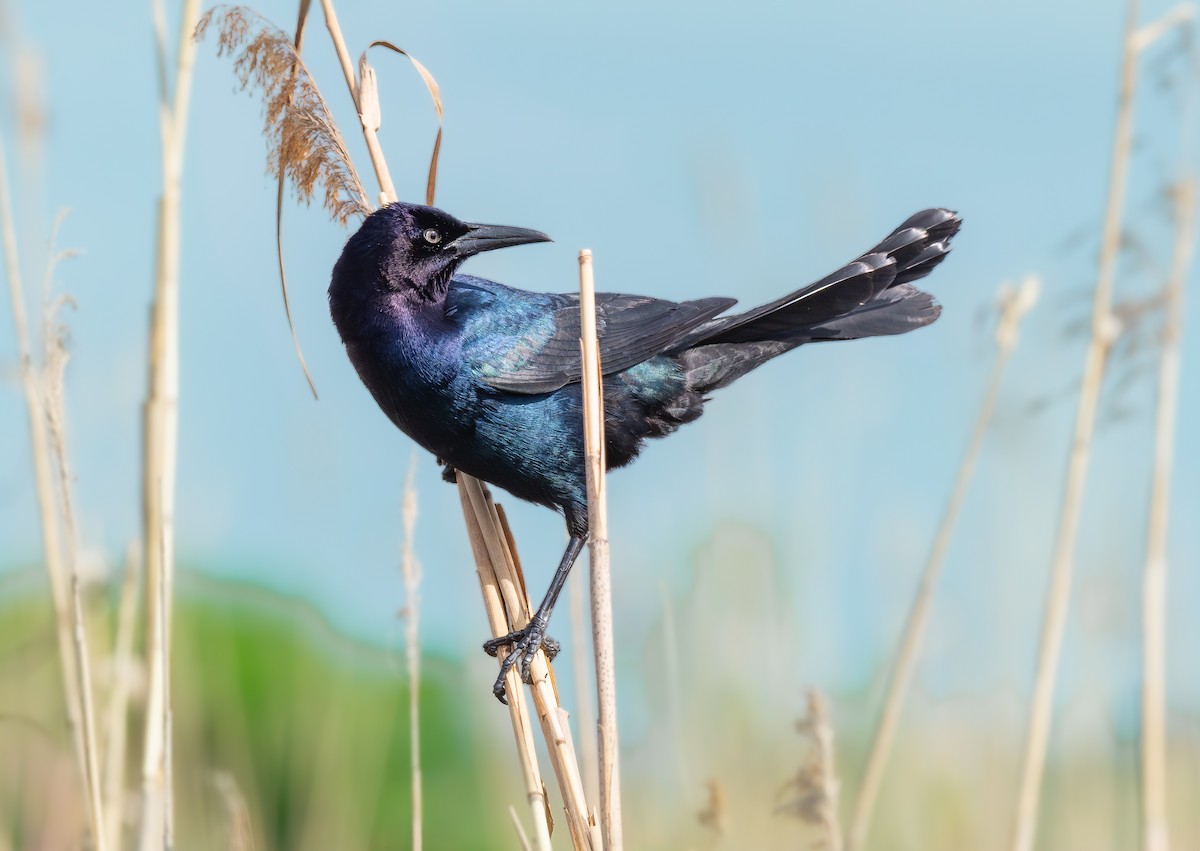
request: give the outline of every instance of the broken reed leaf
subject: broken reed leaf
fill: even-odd
[[[279,178],[286,176],[295,188],[299,199],[308,204],[320,188],[322,205],[343,225],[354,215],[365,217],[372,211],[343,139],[313,78],[287,34],[253,11],[243,7],[218,7],[204,14],[195,31],[197,40],[205,37],[210,26],[216,24],[218,32],[218,55],[235,55],[234,70],[243,89],[254,88],[262,93],[264,108],[264,134],[272,143],[268,159],[268,172]]]
[[[433,206],[435,197],[437,172],[444,126],[444,112],[438,84],[431,72],[420,62],[407,51],[385,40],[378,40],[371,43],[360,58],[360,76],[365,94],[368,88],[367,80],[370,79],[370,95],[374,102],[368,106],[365,95],[363,109],[372,108],[374,112],[374,129],[378,129],[380,121],[379,116],[377,87],[374,72],[366,61],[366,54],[372,47],[382,47],[408,58],[422,79],[430,95],[437,115],[438,127],[429,167],[426,187],[425,204]]]
[[[285,177],[281,172],[276,177],[277,186],[276,201],[276,245],[282,297],[290,333],[296,355],[314,398],[319,399],[315,383],[309,370],[299,342],[291,311],[282,241],[282,213]],[[299,5],[296,29],[293,41],[293,47],[298,57],[302,52],[303,38],[308,15],[311,5],[311,0],[301,0]],[[294,76],[299,70],[294,62],[290,73]]]
[[[371,209],[344,142],[317,87],[300,55],[311,0],[300,0],[294,40],[253,11],[242,7],[215,7],[201,18],[195,30],[195,39],[203,39],[215,19],[218,31],[218,55],[236,55],[234,68],[243,89],[252,87],[261,90],[264,106],[264,136],[272,142],[267,169],[277,180],[276,211],[276,244],[282,296],[294,350],[314,398],[319,396],[302,351],[291,312],[282,246],[282,210],[284,181],[291,179],[300,200],[310,204],[319,184],[322,190],[322,205],[344,226],[353,215],[365,217]]]

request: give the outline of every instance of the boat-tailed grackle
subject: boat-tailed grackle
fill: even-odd
[[[333,270],[329,293],[331,315],[361,380],[393,423],[447,465],[564,514],[570,540],[545,596],[528,626],[483,645],[491,656],[510,646],[493,690],[503,703],[505,674],[516,663],[526,681],[537,648],[557,649],[544,635],[555,601],[586,539],[588,524],[583,449],[579,296],[529,292],[456,272],[465,259],[487,250],[550,240],[544,233],[520,228],[465,223],[436,208],[394,202],[372,213],[347,243]],[[604,386],[605,434],[608,469],[623,467],[638,455],[646,438],[665,436],[700,416],[709,395],[767,361],[804,343],[898,334],[932,323],[941,311],[930,295],[911,285],[943,260],[962,221],[951,210],[929,209],[913,215],[870,251],[823,279],[745,313],[725,314],[736,299],[715,297],[677,303],[646,296],[597,293],[596,312]]]

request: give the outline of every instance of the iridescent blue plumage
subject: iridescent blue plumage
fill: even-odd
[[[479,251],[549,239],[536,231],[464,223],[434,208],[394,203],[372,214],[349,240],[334,269],[329,292],[331,313],[358,374],[381,408],[400,429],[451,467],[564,513],[571,540],[550,589],[529,626],[485,647],[494,653],[502,644],[514,645],[495,687],[503,700],[503,671],[520,661],[524,674],[543,638],[550,611],[587,532],[582,430],[578,296],[534,293],[455,272],[462,262]],[[623,466],[636,457],[646,438],[663,436],[700,416],[707,396],[775,356],[809,342],[902,333],[936,320],[939,310],[929,295],[911,286],[944,259],[961,221],[951,211],[934,209],[915,214],[875,248],[826,278],[743,314],[722,315],[735,301],[717,297],[678,303],[643,296],[597,293],[597,321],[604,381],[606,456],[610,468]]]

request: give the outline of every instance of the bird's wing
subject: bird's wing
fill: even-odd
[[[533,294],[462,276],[453,281],[447,300],[447,317],[464,324],[464,355],[483,382],[497,389],[524,394],[540,394],[555,390],[581,379],[579,296]],[[596,293],[596,320],[603,374],[618,373],[669,349],[679,339],[737,302],[730,298],[711,298],[679,303],[642,296]]]

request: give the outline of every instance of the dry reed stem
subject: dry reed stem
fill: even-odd
[[[175,505],[177,454],[179,368],[178,359],[180,224],[180,201],[184,148],[199,8],[199,0],[184,0],[181,14],[174,89],[170,94],[164,84],[160,97],[163,186],[159,206],[155,280],[151,317],[148,390],[143,413],[143,448],[142,471],[143,538],[146,561],[145,580],[148,690],[142,763],[143,795],[140,848],[147,851],[156,844],[154,824],[166,815],[166,800],[171,791],[166,788],[167,741],[164,733],[170,723],[167,689],[169,658],[163,637],[171,629],[170,592],[174,566]],[[160,66],[166,67],[166,44],[160,39],[158,46]]]
[[[817,690],[811,689],[807,694],[807,713],[796,725],[798,730],[809,742],[808,753],[796,775],[785,784],[783,791],[794,790],[795,797],[777,810],[791,815],[821,830],[821,846],[827,851],[841,851],[843,842],[838,813],[840,782],[837,777],[833,730],[828,720],[828,714],[824,698]]]
[[[592,820],[572,739],[567,714],[560,706],[551,668],[543,652],[539,649],[531,666],[531,690],[550,758],[562,796],[568,827],[574,847],[580,851],[598,851],[602,847],[599,830]],[[490,495],[480,481],[459,475],[469,500],[496,579],[496,585],[506,613],[507,625],[499,632],[492,631],[496,638],[530,622],[532,610],[512,537],[502,510],[493,503]],[[510,682],[519,685],[520,678],[514,675]]]
[[[386,204],[399,200],[378,139],[378,123],[373,120],[378,110],[378,103],[368,103],[365,115],[360,84],[356,79],[350,56],[337,19],[332,0],[321,0],[327,26],[354,105],[359,114],[360,123],[371,160],[380,185],[382,202]]]
[[[106,713],[106,735],[103,749],[105,809],[110,816],[107,823],[109,832],[108,843],[111,848],[122,848],[122,830],[124,803],[124,781],[126,760],[128,720],[127,713],[133,674],[133,645],[141,556],[138,546],[131,544],[127,549],[117,617],[117,625],[112,662],[112,686]]]
[[[1068,610],[1074,554],[1091,445],[1101,387],[1110,349],[1117,333],[1116,322],[1112,315],[1112,297],[1130,155],[1138,47],[1135,37],[1138,14],[1138,0],[1129,0],[1123,40],[1124,46],[1108,196],[1102,236],[1089,339],[1070,449],[1060,518],[1056,535],[1041,637],[1010,846],[1013,851],[1031,851],[1034,845],[1053,705],[1053,698]]]
[[[1033,277],[1026,279],[1017,290],[1002,289],[999,300],[1000,316],[996,332],[997,355],[962,459],[911,606],[889,682],[882,711],[873,735],[861,783],[854,805],[848,836],[848,848],[855,851],[864,847],[880,785],[891,751],[896,731],[927,625],[933,594],[950,540],[974,473],[978,457],[995,405],[1004,372],[1016,340],[1020,320],[1036,301],[1039,284]]]
[[[285,314],[296,355],[314,398],[318,398],[315,383],[309,370],[299,342],[290,307],[288,292],[282,237],[282,216],[285,181],[285,174],[281,171],[277,176],[276,209],[276,244],[277,262],[280,275],[281,293],[285,309]],[[302,54],[303,38],[307,17],[311,7],[311,0],[301,0],[298,10],[297,22],[293,42],[293,49],[298,57]],[[294,63],[286,85],[290,87],[295,86],[295,75],[299,73],[299,67]],[[291,109],[294,103],[294,94],[290,94],[287,107]]]
[[[1143,584],[1142,781],[1143,851],[1168,851],[1170,844],[1167,805],[1165,678],[1166,632],[1166,595],[1169,501],[1180,377],[1180,339],[1184,284],[1192,254],[1194,237],[1195,183],[1186,178],[1174,189],[1176,238],[1167,286],[1156,416],[1153,468]]]
[[[499,637],[510,632],[517,622],[528,623],[530,610],[512,540],[504,520],[479,481],[459,471],[458,486],[485,607],[493,635]],[[543,653],[539,653],[531,667],[534,681],[532,692],[566,809],[569,829],[576,848],[593,851],[600,848],[599,836],[590,819],[565,711],[559,706],[550,671]],[[382,192],[383,203],[398,200],[376,136],[379,109],[373,73],[365,95],[356,78],[331,0],[321,0],[327,23],[352,99],[357,108]],[[535,838],[539,851],[550,847],[548,810],[518,673],[509,671],[506,690],[514,733],[536,829]],[[441,106],[436,84],[420,64],[414,61],[432,95],[440,118]],[[426,189],[426,204],[434,202],[437,146]]]
[[[47,440],[43,398],[33,364],[8,180],[4,147],[0,141],[0,220],[20,366],[21,383],[26,403],[44,556],[55,616],[56,632],[67,719],[80,773],[85,782],[85,751],[81,726],[81,712],[70,624],[68,583],[62,560],[49,445]]]
[[[421,578],[421,568],[415,557],[413,542],[417,512],[417,496],[415,487],[416,457],[414,453],[406,477],[402,509],[403,540],[401,565],[405,592],[406,661],[409,684],[411,801],[412,811],[412,851],[422,851],[422,779],[420,745],[420,702],[419,589]]]
[[[606,851],[620,851],[623,847],[614,658],[605,474],[603,389],[596,323],[592,252],[584,248],[579,254],[583,405],[589,516],[589,555],[591,574],[591,605],[598,706],[600,817]]]
[[[572,663],[575,674],[576,700],[576,727],[581,736],[581,771],[584,779],[585,791],[588,801],[596,801],[599,797],[599,778],[596,722],[592,714],[592,702],[586,673],[589,669],[585,631],[584,585],[588,580],[578,571],[569,580],[569,615],[572,644]]]
[[[531,844],[517,813],[515,807],[509,805],[509,813],[523,851],[533,851]]]
[[[47,429],[58,473],[58,502],[61,512],[61,526],[66,543],[66,564],[71,584],[71,629],[77,692],[80,696],[80,715],[84,760],[84,785],[90,834],[97,851],[107,851],[107,832],[103,801],[87,638],[83,619],[78,568],[78,537],[71,486],[71,475],[66,445],[66,423],[64,377],[66,363],[68,359],[63,330],[56,322],[56,311],[64,299],[49,301],[46,308],[44,398]],[[48,288],[58,255],[53,255],[46,274]]]
[[[506,680],[508,707],[528,804],[535,829],[534,838],[536,851],[547,851],[551,848],[549,827],[544,789],[537,761],[531,723],[524,694],[516,670],[510,670]],[[459,473],[458,487],[470,542],[475,561],[486,613],[492,634],[497,637],[506,634],[510,628],[508,617],[500,594],[498,581],[483,529],[477,519],[474,503],[477,498],[473,492],[480,488],[479,482]]]

